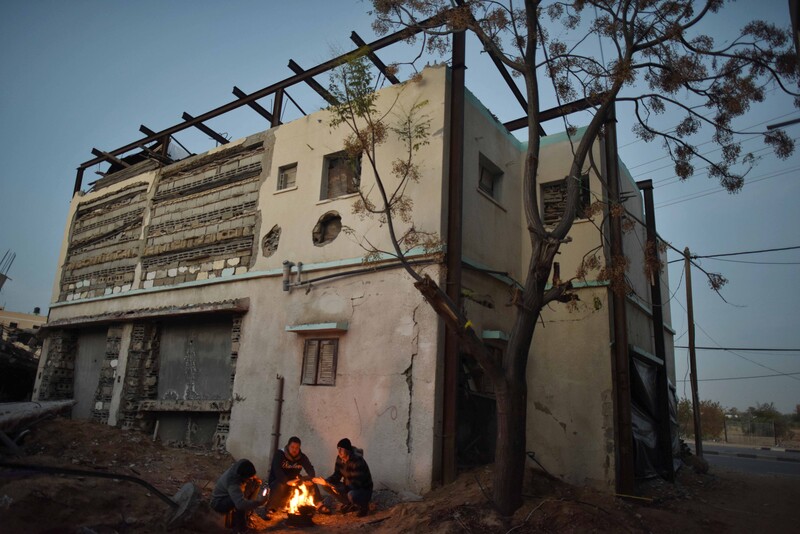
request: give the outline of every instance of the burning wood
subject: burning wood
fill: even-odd
[[[286,507],[287,517],[287,524],[294,526],[309,526],[313,525],[313,516],[316,510],[314,499],[308,485],[304,484],[300,484],[294,488],[292,496],[288,502]]]

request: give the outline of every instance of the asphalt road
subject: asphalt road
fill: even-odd
[[[704,457],[709,463],[713,472],[714,467],[731,470],[767,475],[774,475],[790,477],[800,479],[800,453],[769,450],[764,450],[757,448],[723,446],[704,444]]]

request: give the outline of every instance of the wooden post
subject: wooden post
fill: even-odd
[[[688,335],[689,341],[690,369],[690,379],[691,385],[695,443],[696,448],[695,453],[698,457],[703,458],[701,423],[697,378],[695,343],[695,335],[693,313],[692,288],[691,281],[691,265],[690,252],[688,246],[684,250],[687,308]]]

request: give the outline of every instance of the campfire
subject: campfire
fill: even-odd
[[[294,526],[313,526],[313,516],[316,510],[315,503],[311,492],[306,484],[300,484],[294,488],[293,494],[286,507],[287,517],[287,524]]]

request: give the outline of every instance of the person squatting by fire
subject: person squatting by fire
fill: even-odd
[[[253,463],[247,459],[241,459],[236,462],[222,474],[216,483],[211,496],[210,506],[213,510],[226,515],[230,514],[230,521],[226,520],[226,526],[232,527],[235,532],[246,528],[249,513],[266,503],[268,498],[267,492],[261,489],[262,482],[256,475],[256,469]]]
[[[268,480],[269,488],[269,499],[266,505],[267,510],[273,511],[284,509],[296,492],[295,488],[302,492],[302,485],[311,486],[305,490],[308,490],[319,513],[330,513],[329,508],[324,504],[318,487],[308,479],[316,476],[315,469],[306,455],[301,451],[301,439],[293,435],[284,448],[275,451]],[[308,478],[302,479],[300,473],[304,470]]]
[[[345,513],[356,510],[358,517],[365,517],[368,512],[373,490],[373,482],[369,468],[363,456],[363,451],[354,447],[348,438],[342,438],[337,445],[337,456],[334,468],[334,473],[326,479],[316,477],[312,479],[314,483],[322,485],[324,489],[342,503],[341,513]]]
[[[269,512],[287,511],[287,519],[302,519],[303,514],[310,522],[310,513],[330,513],[330,509],[322,498],[317,484],[321,485],[332,496],[341,503],[340,513],[357,511],[360,518],[367,515],[372,495],[373,483],[369,468],[363,457],[363,451],[353,446],[347,437],[339,441],[333,474],[325,479],[317,476],[314,468],[307,456],[301,451],[301,440],[293,435],[284,448],[275,451],[267,484],[263,485],[252,462],[246,459],[240,459],[224,472],[215,485],[211,499],[211,508],[220,513],[227,515],[226,526],[232,527],[235,532],[248,528],[250,514],[263,505],[268,513],[261,516],[270,519]],[[307,476],[300,476],[304,470]]]

